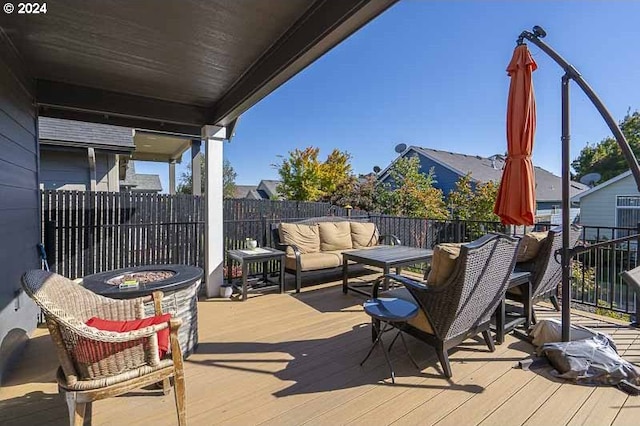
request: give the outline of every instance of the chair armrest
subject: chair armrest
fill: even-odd
[[[79,326],[70,326],[73,332],[78,335],[87,339],[105,343],[118,343],[129,342],[145,338],[151,337],[159,331],[170,327],[170,321],[163,323],[150,326],[137,330],[126,332],[117,332],[100,330],[83,324]]]
[[[392,234],[384,234],[379,236],[379,244],[384,244],[388,239],[390,243],[390,245],[401,245],[401,240],[396,236]]]
[[[374,282],[372,292],[372,297],[377,298],[379,294],[379,288],[384,279],[387,278],[391,280],[396,281],[402,284],[406,287],[410,287],[420,291],[438,291],[438,287],[429,286],[429,285],[401,275],[395,274],[388,274],[377,278]]]
[[[281,250],[286,251],[287,248],[291,248],[296,258],[298,258],[302,254],[301,251],[298,246],[297,246],[293,244],[277,244],[277,248]]]

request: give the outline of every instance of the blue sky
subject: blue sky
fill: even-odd
[[[540,24],[547,32],[546,41],[578,69],[599,95],[617,120],[622,119],[628,110],[640,109],[640,56],[637,45],[640,35],[640,1],[549,1],[531,2],[483,1],[471,2],[419,1],[403,0],[282,86],[243,115],[231,143],[225,145],[225,157],[230,160],[238,175],[237,184],[256,184],[262,179],[277,179],[277,172],[271,165],[291,150],[312,145],[320,148],[322,158],[334,148],[349,151],[355,173],[369,173],[375,165],[384,167],[395,158],[394,146],[399,143],[485,156],[506,151],[505,112],[509,80],[505,71],[520,31]],[[534,163],[555,173],[560,174],[560,79],[563,71],[535,46],[529,46],[539,67],[534,74],[538,116]],[[589,142],[596,142],[611,134],[604,122],[577,86],[573,83],[571,102],[572,159]],[[139,173],[159,173],[167,188],[167,165],[137,163]]]

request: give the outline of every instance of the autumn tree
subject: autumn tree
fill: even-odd
[[[628,170],[629,167],[615,139],[611,137],[608,137],[595,144],[588,143],[580,152],[577,158],[572,162],[572,166],[575,172],[575,179],[579,179],[589,173],[597,172],[602,176],[601,181],[605,181],[614,177]],[[619,124],[622,131],[636,157],[640,154],[640,112],[636,111],[632,114],[629,112]]]
[[[492,181],[484,183],[477,183],[474,190],[471,180],[471,176],[468,174],[458,179],[455,189],[450,192],[447,200],[452,219],[479,221],[500,221],[499,217],[495,215],[493,211],[499,189],[499,183]]]
[[[285,199],[303,201],[317,201],[332,194],[342,185],[346,184],[351,178],[350,154],[334,149],[324,161],[319,160],[319,148],[308,147],[303,150],[297,149],[288,153],[288,157],[282,159],[280,163],[274,165],[280,175],[281,183],[278,187],[278,191]]]
[[[447,217],[447,211],[442,191],[433,186],[436,182],[432,168],[427,175],[421,172],[419,158],[413,157],[411,158],[399,158],[390,168],[388,181],[376,187],[376,198],[382,213],[392,215],[436,219],[443,219]]]
[[[234,198],[236,186],[235,181],[237,174],[231,164],[228,160],[224,160],[223,165],[223,198]],[[180,181],[177,187],[177,193],[188,194],[192,194],[192,175],[191,164],[189,164],[186,171],[181,174]],[[201,174],[201,194],[205,193],[206,178],[205,167],[204,161],[200,162]]]

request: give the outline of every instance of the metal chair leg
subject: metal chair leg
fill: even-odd
[[[379,328],[377,337],[366,356],[360,364],[362,366],[367,360],[370,356],[376,346],[380,345],[387,364],[390,370],[392,383],[396,384],[395,383],[395,374],[388,354],[383,342],[382,337],[383,334],[391,328],[386,328],[387,324],[383,323]]]
[[[381,338],[383,331],[382,327],[378,324],[377,325],[377,335],[372,345],[365,358],[361,361],[360,366],[362,366],[367,360],[368,359],[375,348],[379,343],[381,340]],[[376,323],[374,322],[373,321],[372,326],[376,327]]]
[[[398,332],[394,338],[393,339],[388,348],[388,352],[390,352],[398,337],[399,337],[400,331],[398,331]]]
[[[416,361],[412,355],[405,340],[404,335],[400,330],[398,333],[400,336],[403,343],[405,349],[410,359],[416,368],[420,371],[422,371],[421,370]]]

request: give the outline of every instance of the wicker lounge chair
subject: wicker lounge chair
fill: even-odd
[[[179,319],[129,332],[116,332],[102,331],[84,324],[91,317],[120,321],[143,318],[143,303],[153,301],[157,314],[161,313],[160,303],[163,295],[159,292],[144,298],[118,300],[102,297],[59,275],[41,270],[32,270],[23,275],[22,282],[24,290],[44,312],[48,328],[54,343],[61,366],[58,370],[57,377],[60,392],[64,394],[69,410],[71,425],[82,425],[85,415],[90,416],[92,401],[126,393],[134,389],[161,382],[166,394],[169,389],[169,378],[174,377],[178,424],[186,425],[185,397],[183,362],[178,340]],[[159,359],[157,331],[170,328],[170,356]]]
[[[487,235],[475,241],[462,246],[459,257],[452,274],[444,283],[435,286],[416,281],[405,276],[392,274],[386,275],[392,280],[403,284],[404,288],[397,288],[384,293],[384,297],[395,297],[411,300],[419,305],[423,314],[418,316],[416,320],[393,325],[434,347],[446,377],[450,378],[452,374],[447,351],[468,338],[481,333],[490,351],[495,351],[495,346],[489,328],[491,317],[504,297],[515,262],[517,239],[502,235]],[[373,298],[377,297],[382,278],[374,283]]]
[[[516,270],[531,272],[531,294],[527,295],[524,286],[518,287],[507,290],[506,298],[523,304],[526,318],[531,318],[534,325],[536,321],[533,306],[536,302],[548,298],[558,312],[560,309],[557,297],[557,290],[562,278],[562,270],[559,254],[556,259],[556,252],[562,248],[562,227],[555,227],[549,231],[547,236],[544,240],[537,255],[533,261],[522,264],[516,264]],[[570,247],[574,247],[577,243],[581,234],[581,229],[573,224],[570,231]],[[531,324],[526,324],[527,328]]]

